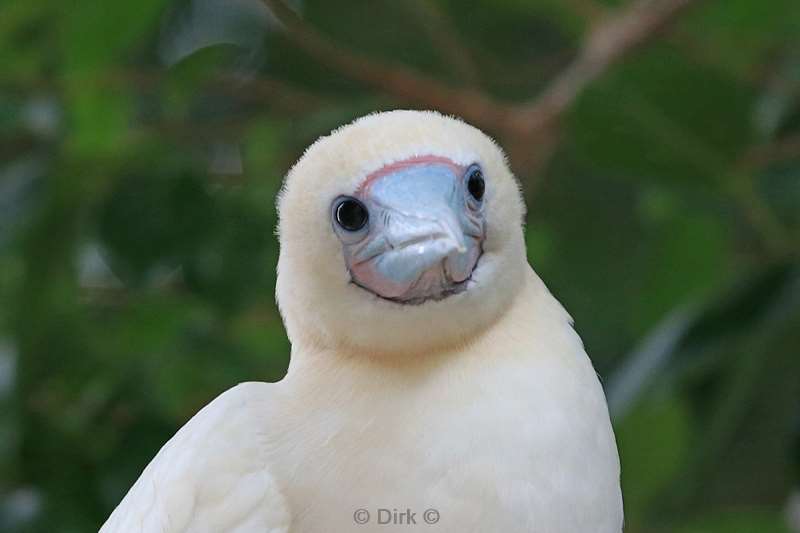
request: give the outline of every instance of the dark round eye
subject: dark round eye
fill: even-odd
[[[483,199],[485,191],[485,181],[481,169],[473,169],[470,174],[467,183],[467,188],[472,197],[479,202]]]
[[[335,214],[336,222],[344,229],[348,231],[356,231],[364,227],[368,220],[369,216],[367,209],[361,201],[351,197],[346,197],[341,200],[336,207]]]

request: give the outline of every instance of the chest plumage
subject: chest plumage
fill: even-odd
[[[512,311],[475,342],[411,367],[378,360],[367,366],[344,356],[332,370],[297,368],[297,379],[304,383],[282,402],[284,412],[304,413],[279,432],[285,436],[273,451],[280,477],[295,480],[287,486],[286,496],[303,510],[296,516],[297,531],[322,531],[327,524],[337,531],[385,531],[393,525],[403,530],[389,511],[414,512],[419,523],[426,509],[436,509],[440,531],[620,532],[622,511],[617,453],[602,389],[568,316],[531,271]],[[362,508],[370,513],[370,522],[354,530],[354,513]],[[391,523],[377,524],[378,515]],[[327,353],[324,360],[338,360]]]

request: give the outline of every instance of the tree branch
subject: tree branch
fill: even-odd
[[[749,169],[763,167],[778,162],[789,159],[800,158],[800,134],[778,139],[769,144],[759,145],[747,151],[739,162],[739,165],[745,169]]]
[[[456,115],[503,138],[508,142],[516,168],[531,173],[546,160],[554,145],[560,120],[586,87],[626,56],[664,29],[697,0],[635,0],[631,5],[604,18],[591,29],[575,60],[538,96],[527,102],[515,103],[500,102],[476,89],[451,86],[402,65],[384,63],[333,41],[307,23],[282,0],[262,0],[284,26],[288,38],[314,58],[353,79],[378,89],[393,97]]]
[[[506,106],[498,103],[479,91],[448,86],[435,79],[401,65],[384,63],[334,42],[301,19],[283,0],[263,0],[273,14],[285,27],[287,36],[297,46],[322,63],[330,66],[351,78],[376,88],[400,100],[410,101],[437,109],[445,113],[458,115],[469,121],[495,129],[502,130],[510,109]]]
[[[608,16],[590,30],[576,59],[559,75],[550,84],[540,95],[521,106],[514,119],[520,131],[533,131],[547,129],[565,113],[584,89],[623,58],[655,36],[672,22],[686,9],[698,0],[637,0],[624,10]]]

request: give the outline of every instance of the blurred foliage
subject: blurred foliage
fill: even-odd
[[[288,345],[273,298],[277,253],[274,198],[287,167],[315,137],[365,112],[403,105],[315,61],[289,43],[275,19],[258,0],[29,1],[0,3],[0,374],[0,529],[7,531],[88,531],[97,528],[162,443],[203,404],[238,381],[280,379],[287,365]],[[581,97],[568,115],[560,144],[545,172],[519,177],[531,189],[527,233],[530,261],[572,314],[607,388],[622,454],[628,532],[788,532],[783,509],[800,475],[800,8],[796,0],[728,0],[701,4],[664,36],[607,73]],[[569,61],[593,17],[626,1],[482,0],[308,1],[292,3],[320,31],[379,60],[405,64],[450,83],[475,86],[499,98],[518,99],[533,96]]]

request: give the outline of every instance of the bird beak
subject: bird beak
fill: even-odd
[[[354,282],[385,298],[408,302],[439,298],[458,291],[471,274],[480,255],[483,236],[483,214],[470,209],[464,197],[463,169],[454,165],[439,162],[408,165],[370,181],[359,193],[370,213],[369,233],[364,240],[349,249],[345,246],[345,256]]]

